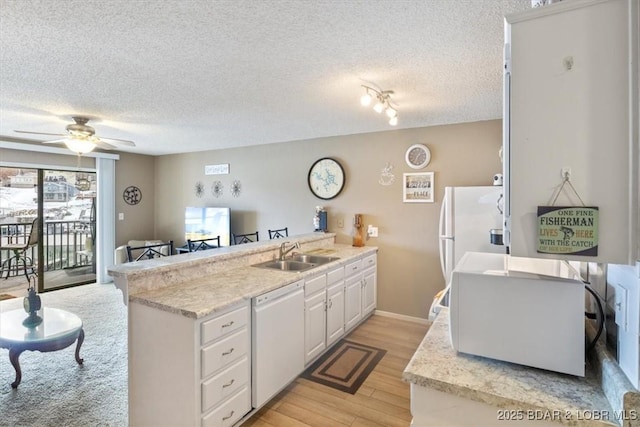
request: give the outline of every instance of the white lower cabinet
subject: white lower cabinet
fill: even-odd
[[[362,316],[364,317],[373,312],[377,304],[377,271],[376,267],[377,263],[376,254],[363,258],[364,269],[362,275]]]
[[[325,335],[326,337],[326,274],[306,280],[305,285],[305,365],[325,350],[326,346]]]
[[[250,363],[250,314],[249,301],[202,319],[194,319],[131,302],[129,308],[129,426],[231,426],[251,410]]]
[[[377,303],[377,256],[375,253],[350,263],[345,266],[345,332],[349,331],[375,310]]]
[[[344,313],[345,301],[344,280],[340,280],[339,282],[332,285],[327,288],[327,312],[326,321],[327,325],[326,336],[326,344],[328,348],[337,341],[344,335],[345,329],[345,318]]]
[[[345,265],[345,332],[350,330],[359,323],[362,317],[362,258]]]

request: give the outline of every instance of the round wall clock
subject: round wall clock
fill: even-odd
[[[325,200],[334,199],[342,190],[345,183],[345,176],[344,171],[339,162],[331,158],[321,158],[314,163],[309,170],[308,179],[308,184],[311,191],[316,197]]]
[[[431,154],[429,149],[426,145],[420,144],[414,144],[408,148],[405,154],[405,159],[408,166],[414,169],[420,169],[426,167],[429,163],[431,159]]]
[[[126,203],[130,205],[136,205],[141,201],[142,195],[141,191],[138,187],[134,186],[129,186],[124,190],[123,194],[123,198]]]

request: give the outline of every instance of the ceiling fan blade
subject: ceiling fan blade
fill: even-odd
[[[65,134],[53,133],[34,132],[28,131],[15,130],[13,131],[19,133],[36,134],[41,135],[60,136],[66,136]]]
[[[95,142],[97,146],[98,147],[103,149],[112,150],[117,149],[117,147],[111,144],[106,142],[101,138],[99,139],[101,140]]]
[[[109,138],[99,137],[100,140],[107,143],[112,143],[117,145],[121,145],[134,146],[135,148],[135,144],[133,141],[118,139]]]
[[[42,141],[43,144],[50,144],[63,143],[66,141],[63,139],[57,139],[59,140],[54,140]]]

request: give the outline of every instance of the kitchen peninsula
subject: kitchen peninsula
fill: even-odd
[[[257,298],[269,292],[293,286],[303,288],[306,299],[308,287],[323,294],[337,284],[344,283],[343,335],[362,321],[375,309],[376,248],[336,244],[334,233],[312,233],[281,239],[240,245],[112,266],[108,270],[128,307],[129,381],[129,425],[232,425],[243,420],[263,403],[255,404],[256,352],[256,319],[252,312]],[[281,244],[286,241],[299,243],[299,252],[338,258],[304,271],[288,271],[260,268],[253,266],[278,258]],[[306,335],[308,319],[305,306],[300,305],[300,313],[286,313],[293,318],[304,319]],[[323,351],[314,355],[312,360],[302,359],[300,372],[336,341],[327,342]],[[353,307],[357,308],[354,322],[346,322],[352,317]],[[355,283],[354,291],[347,290],[349,283]],[[329,331],[324,324],[319,326],[323,333]],[[329,323],[328,314],[322,319]]]
[[[480,425],[486,426],[517,425],[554,426],[562,424],[573,426],[613,426],[640,427],[640,396],[630,385],[621,372],[608,372],[600,367],[612,363],[606,360],[588,365],[586,377],[578,377],[456,352],[451,345],[449,337],[449,308],[443,308],[403,373],[403,378],[411,386],[411,408],[414,424],[423,427],[444,425],[453,426]],[[604,358],[602,347],[597,346],[598,359]],[[607,390],[600,384],[607,384]]]

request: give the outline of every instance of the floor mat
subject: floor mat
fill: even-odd
[[[0,294],[0,301],[9,299],[16,298],[14,295],[6,294]]]
[[[310,366],[301,376],[307,379],[354,395],[359,388],[386,353],[386,350],[369,346],[346,340],[342,340],[338,343],[328,352]]]

